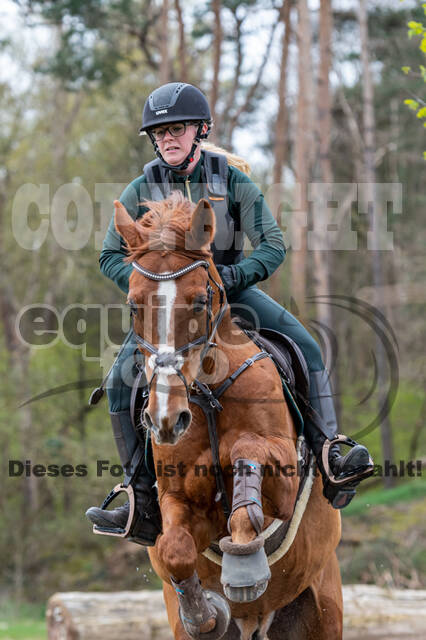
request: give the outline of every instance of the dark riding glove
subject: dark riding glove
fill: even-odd
[[[239,271],[237,265],[225,265],[218,264],[216,267],[222,280],[227,296],[234,294],[240,289],[241,279]]]

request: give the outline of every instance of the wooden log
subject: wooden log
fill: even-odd
[[[56,593],[49,600],[46,614],[47,618],[48,640],[172,640],[172,635],[168,624],[162,591],[143,591],[137,592],[123,591],[111,593],[84,593],[78,592]]]
[[[351,585],[343,587],[344,603],[344,640],[404,640],[411,638],[419,640],[426,640],[426,590],[413,590],[387,589],[371,585]]]
[[[172,636],[168,623],[161,591],[151,591],[129,592],[124,591],[112,593],[83,593],[79,592],[57,593],[49,599],[47,611],[48,640],[172,640]],[[344,640],[404,640],[411,638],[418,640],[426,640],[426,590],[404,590],[386,589],[370,585],[352,585],[343,587],[344,601]]]

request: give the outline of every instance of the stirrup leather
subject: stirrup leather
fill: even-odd
[[[129,516],[125,527],[103,527],[93,524],[93,533],[101,535],[108,535],[125,538],[131,538],[132,527],[135,517],[135,496],[133,487],[131,485],[125,486],[120,483],[113,488],[107,496],[101,506],[101,509],[105,510],[114,499],[121,493],[126,493],[129,501]]]
[[[328,483],[333,486],[338,487],[356,482],[355,486],[363,479],[371,475],[374,469],[374,464],[370,454],[369,457],[368,466],[360,471],[355,470],[344,474],[336,476],[331,469],[329,458],[330,447],[337,443],[345,444],[351,447],[355,447],[358,443],[350,438],[342,434],[338,434],[335,438],[325,440],[322,450],[322,462],[324,470],[328,478]]]

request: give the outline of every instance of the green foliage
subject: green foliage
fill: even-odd
[[[404,104],[407,104],[411,110],[416,111],[419,107],[419,103],[416,101],[412,99],[406,99],[405,101],[404,99]]]
[[[366,582],[382,586],[401,588],[424,588],[426,571],[426,543],[424,520],[426,516],[425,480],[415,479],[402,486],[390,491],[370,491],[368,496],[356,499],[342,514],[343,521],[342,540],[338,550],[338,554],[343,582],[348,583]]]
[[[426,59],[426,26],[420,21],[411,20],[407,23],[408,29],[408,35],[409,39],[420,36],[420,41],[418,48]],[[416,115],[418,119],[423,119],[426,115],[426,103],[421,99],[419,98],[415,100],[411,99],[404,100],[404,103],[413,111],[417,112]],[[422,64],[418,64],[419,71],[418,75],[424,80],[422,81],[426,83],[426,67]],[[405,66],[401,69],[406,75],[412,72],[410,66]],[[426,4],[422,4],[424,13],[426,14]],[[423,152],[424,157],[426,158],[426,152]]]
[[[409,502],[426,498],[426,478],[418,478],[414,477],[409,479],[403,484],[388,490],[382,488],[378,489],[371,489],[365,492],[354,500],[351,503],[345,510],[345,517],[362,515],[368,509],[375,505],[386,505],[390,506],[402,502],[408,503]]]
[[[23,603],[19,604],[13,601],[8,600],[0,601],[0,640],[42,640],[46,638],[45,606]]]
[[[35,70],[47,75],[58,78],[68,90],[77,91],[83,88],[87,90],[110,87],[120,76],[123,62],[134,64],[134,53],[146,35],[149,23],[154,24],[153,15],[158,15],[147,0],[141,4],[138,0],[61,0],[57,1],[47,0],[25,0],[19,4],[21,9],[25,9],[29,21],[39,18],[47,24],[53,26],[58,36],[57,44],[52,50],[51,55],[46,56],[35,66]]]
[[[20,617],[19,619],[10,619],[6,621],[0,620],[0,640],[45,640],[47,632],[46,622],[42,621],[33,620],[30,618],[24,618]]]

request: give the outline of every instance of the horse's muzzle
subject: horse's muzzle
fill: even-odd
[[[178,414],[177,419],[163,418],[161,426],[159,426],[154,423],[148,410],[145,410],[144,415],[144,420],[147,426],[151,431],[154,437],[156,444],[161,445],[167,444],[171,445],[175,445],[188,428],[192,420],[191,410],[187,409],[182,411]]]

